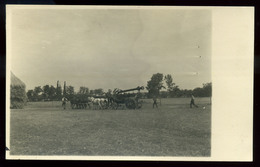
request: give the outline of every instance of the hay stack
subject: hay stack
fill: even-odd
[[[11,72],[11,87],[10,108],[13,109],[19,109],[23,108],[27,101],[26,90],[26,85],[18,78]]]

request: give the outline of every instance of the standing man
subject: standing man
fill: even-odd
[[[199,107],[195,104],[194,99],[195,99],[193,95],[191,93],[191,98],[190,107],[191,109],[193,104],[197,109]]]
[[[63,97],[62,100],[62,106],[65,111],[66,108],[66,102],[69,100],[65,97]]]
[[[157,100],[156,96],[153,96],[153,109],[155,105],[156,107],[157,108],[158,108],[157,104]]]

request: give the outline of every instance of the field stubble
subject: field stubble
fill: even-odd
[[[112,156],[210,156],[211,144],[211,106],[208,98],[195,99],[200,108],[189,108],[189,99],[183,98],[179,99],[162,99],[162,105],[158,104],[158,109],[152,109],[152,100],[145,98],[142,109],[136,110],[74,110],[70,109],[62,110],[60,102],[44,102],[28,103],[25,109],[11,110],[10,155],[61,155]],[[201,108],[205,105],[206,109]]]

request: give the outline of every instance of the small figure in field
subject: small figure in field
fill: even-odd
[[[66,108],[66,102],[69,100],[65,97],[63,97],[62,100],[62,106],[65,111]]]
[[[191,93],[191,98],[190,107],[191,109],[193,104],[197,109],[199,107],[195,104],[194,99],[195,99],[193,95]]]
[[[153,109],[155,105],[157,109],[158,107],[157,103],[157,99],[154,95],[153,100]]]

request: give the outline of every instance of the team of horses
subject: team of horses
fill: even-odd
[[[92,109],[96,110],[105,109],[117,109],[121,106],[123,106],[124,102],[116,101],[111,98],[103,98],[91,97],[88,97],[84,98],[74,98],[70,100],[70,104],[72,109]]]
[[[107,99],[103,98],[102,99],[100,98],[89,97],[85,97],[83,98],[73,98],[70,100],[70,104],[72,109],[88,109],[86,108],[93,109],[102,109],[104,108],[106,103],[107,103]]]
[[[121,95],[119,95],[115,97],[109,96],[111,97],[80,97],[82,98],[76,97],[70,99],[70,104],[72,109],[92,109],[96,110],[109,109],[126,109],[124,108],[134,109],[139,108],[136,106],[140,106],[136,103],[138,103],[138,100],[136,96],[134,97],[124,97]]]

